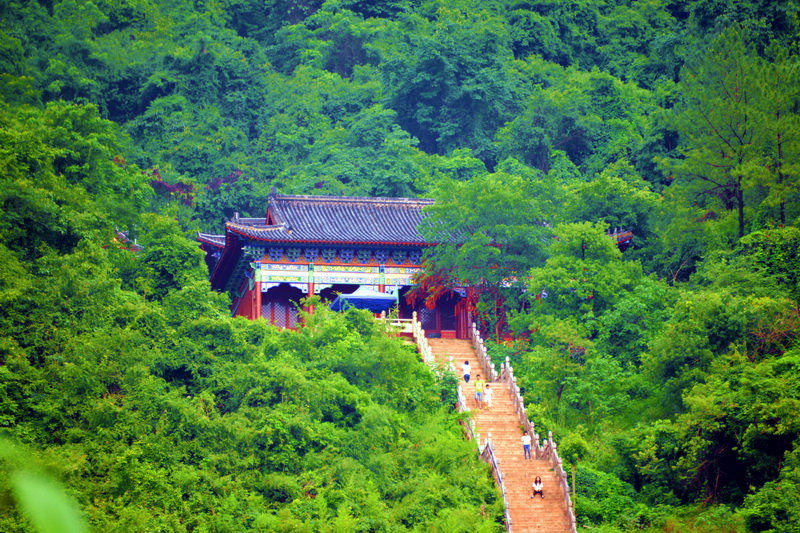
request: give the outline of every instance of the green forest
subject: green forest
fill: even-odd
[[[0,0],[0,531],[503,531],[502,498],[453,411],[454,377],[428,371],[412,348],[385,334],[366,313],[316,311],[297,332],[230,316],[228,295],[212,292],[196,232],[220,232],[227,216],[263,216],[269,193],[435,198],[424,230],[438,246],[429,251],[423,285],[465,283],[479,289],[475,304],[495,362],[509,356],[523,389],[529,416],[542,434],[552,431],[568,464],[575,465],[578,528],[595,531],[800,532],[800,1],[788,0]],[[608,233],[632,231],[633,241],[623,252]]]

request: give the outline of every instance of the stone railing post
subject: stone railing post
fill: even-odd
[[[505,362],[501,363],[499,378],[508,385],[511,395],[513,404],[522,428],[532,437],[532,446],[536,459],[548,459],[551,463],[563,492],[570,532],[576,532],[576,522],[566,475],[562,462],[558,455],[552,432],[548,432],[548,439],[542,443],[540,437],[535,431],[535,425],[528,418],[525,408],[524,401],[510,362],[510,357],[506,356]],[[494,381],[498,379],[498,375],[494,370],[493,365],[475,324],[473,323],[470,333],[471,338],[480,362]],[[505,489],[502,483],[502,477],[499,471],[499,463],[491,452],[491,436],[488,437],[486,447],[483,451],[489,450],[491,460],[495,460],[492,467],[497,469],[497,475],[505,500]],[[510,518],[506,505],[507,525],[507,530],[511,530]]]

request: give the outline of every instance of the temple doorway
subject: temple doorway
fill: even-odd
[[[262,293],[262,317],[269,321],[277,327],[292,328],[298,327],[299,323],[299,318],[300,300],[306,295],[298,288],[294,287],[287,283],[282,283]]]
[[[468,313],[465,299],[457,292],[452,291],[438,298],[435,308],[429,309],[422,300],[417,300],[411,310],[416,312],[423,329],[429,337],[436,337],[464,339],[469,338]],[[403,309],[402,304],[406,299],[401,297],[401,318]],[[405,305],[410,308],[409,304]]]
[[[406,299],[406,294],[411,288],[411,286],[403,286],[399,288],[399,295],[398,314],[398,318],[405,319],[411,319],[415,310],[415,306],[408,303]]]

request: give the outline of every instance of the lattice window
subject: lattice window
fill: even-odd
[[[287,311],[288,303],[284,301],[278,301],[274,303],[273,324],[280,328],[285,328],[290,327],[290,320],[288,320]]]
[[[409,252],[409,261],[413,264],[419,264],[421,261],[422,255],[422,251],[420,250],[413,250]]]
[[[288,248],[286,251],[286,255],[289,260],[290,261],[294,262],[298,260],[299,259],[302,252],[303,251],[299,248]]]
[[[358,261],[361,263],[368,263],[370,260],[372,255],[371,250],[367,249],[359,249],[357,253]]]
[[[298,326],[299,322],[299,312],[295,301],[285,295],[275,295],[271,297],[274,298],[262,303],[262,317],[276,326],[283,328],[293,328]]]
[[[386,262],[389,256],[389,251],[384,249],[379,249],[374,252],[375,258],[377,262],[382,264]]]
[[[355,254],[355,250],[351,249],[342,249],[339,251],[339,255],[341,262],[346,263],[350,263],[353,259]]]
[[[299,323],[299,311],[297,307],[291,302],[289,302],[287,310],[287,314],[286,319],[287,319],[287,323],[286,327],[294,328],[298,327]]]
[[[280,261],[282,257],[284,252],[283,248],[275,247],[270,247],[268,253],[270,260],[275,262]]]
[[[423,329],[428,330],[436,330],[436,311],[423,306],[419,311],[418,318],[420,322]]]
[[[399,264],[404,262],[406,258],[407,253],[406,250],[393,250],[392,253],[392,257],[395,262]]]
[[[325,262],[329,263],[333,261],[335,259],[336,255],[336,250],[331,248],[327,248],[322,250],[322,257]]]
[[[317,248],[306,248],[304,252],[304,256],[306,261],[311,262],[315,261],[319,256],[319,249]]]
[[[285,322],[285,313],[283,310],[283,305],[281,302],[269,301],[262,304],[262,318],[277,326],[284,327]]]

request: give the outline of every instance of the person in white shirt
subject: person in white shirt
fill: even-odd
[[[524,458],[528,460],[531,459],[531,437],[526,430],[523,432],[522,441],[524,454]]]
[[[543,484],[540,476],[537,476],[534,481],[532,487],[532,492],[531,499],[533,499],[537,493],[541,496],[542,500],[544,498],[543,491]]]
[[[492,405],[492,401],[493,391],[494,390],[490,389],[490,384],[486,382],[484,393],[484,401],[487,406],[491,409]]]
[[[471,371],[469,361],[464,361],[464,363],[462,366],[463,377],[466,383],[468,383],[470,379],[470,373]]]

